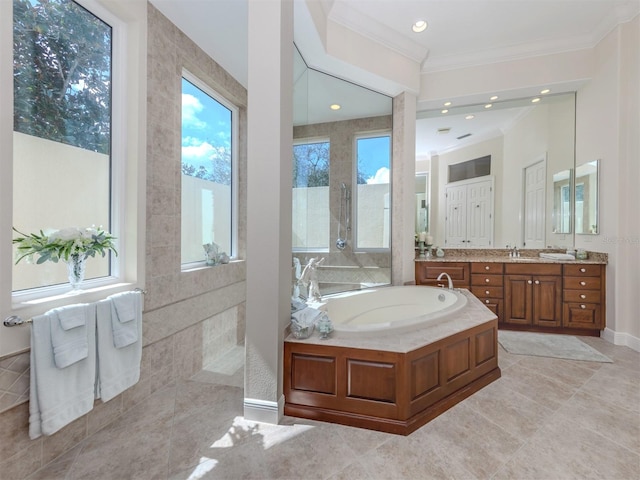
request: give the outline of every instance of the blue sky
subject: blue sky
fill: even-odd
[[[222,149],[230,150],[231,146],[231,111],[206,94],[189,82],[183,79],[182,84],[182,162],[194,165],[197,169],[200,165],[210,168],[210,158],[220,155]]]
[[[358,146],[359,166],[361,166],[368,175],[367,183],[389,183],[390,136],[386,135],[385,136],[365,138],[359,139]]]

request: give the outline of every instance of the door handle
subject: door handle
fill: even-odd
[[[528,280],[527,284],[528,283],[530,285],[533,283],[532,280]]]
[[[540,283],[539,279],[538,281],[537,279],[534,283],[537,285],[541,284]]]

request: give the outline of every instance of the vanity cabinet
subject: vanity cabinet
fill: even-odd
[[[482,301],[485,306],[495,313],[501,323],[504,318],[504,280],[503,276],[504,268],[504,263],[488,263],[474,262],[470,264],[471,274],[471,291],[476,297]]]
[[[564,278],[563,303],[563,326],[568,328],[593,329],[600,330],[604,328],[603,309],[605,303],[604,266],[600,265],[573,265],[565,264],[563,272]]]
[[[505,269],[505,309],[504,322],[508,324],[545,327],[562,327],[562,265],[546,264],[525,265],[521,264],[506,264]]]
[[[564,263],[556,262],[550,263],[530,261],[487,261],[415,261],[416,285],[447,286],[447,280],[435,281],[442,271],[450,275],[456,288],[467,288],[488,308],[498,316],[499,328],[517,330],[589,335],[599,335],[606,325],[606,264],[570,262]]]

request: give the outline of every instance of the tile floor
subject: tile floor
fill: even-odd
[[[546,479],[586,479],[637,480],[640,476],[640,354],[626,347],[616,347],[597,337],[583,340],[614,360],[611,364],[514,355],[500,349],[501,378],[410,435],[401,436],[287,417],[277,426],[247,422],[242,417],[242,356],[235,351],[221,373],[206,369],[189,380],[156,392],[145,407],[135,408],[29,478],[34,479],[305,479]]]

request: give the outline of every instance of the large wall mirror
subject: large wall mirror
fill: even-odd
[[[392,98],[308,67],[298,49],[294,48],[294,154],[293,219],[293,257],[299,260],[302,268],[313,258],[324,259],[317,270],[321,295],[382,285],[391,284],[390,213],[390,186],[392,122]]]
[[[481,105],[449,106],[444,110],[418,111],[416,124],[417,170],[421,170],[420,152],[429,152],[426,162],[430,176],[430,234],[435,237],[435,243],[446,248],[469,248],[466,244],[449,245],[445,243],[445,229],[447,218],[445,191],[453,184],[448,177],[449,166],[490,156],[490,176],[494,183],[494,202],[491,214],[494,221],[494,234],[491,249],[515,245],[521,248],[544,248],[549,247],[568,248],[574,246],[574,233],[582,233],[584,226],[578,231],[574,226],[574,199],[572,179],[580,173],[575,169],[575,93],[541,95],[535,103],[529,98]],[[538,236],[535,242],[524,235],[528,216],[540,222],[532,228]],[[527,196],[527,172],[533,172],[530,176],[537,179],[537,190]],[[583,225],[592,224],[583,211]],[[590,208],[592,204],[583,203],[583,208]],[[536,199],[534,205],[528,198]]]

